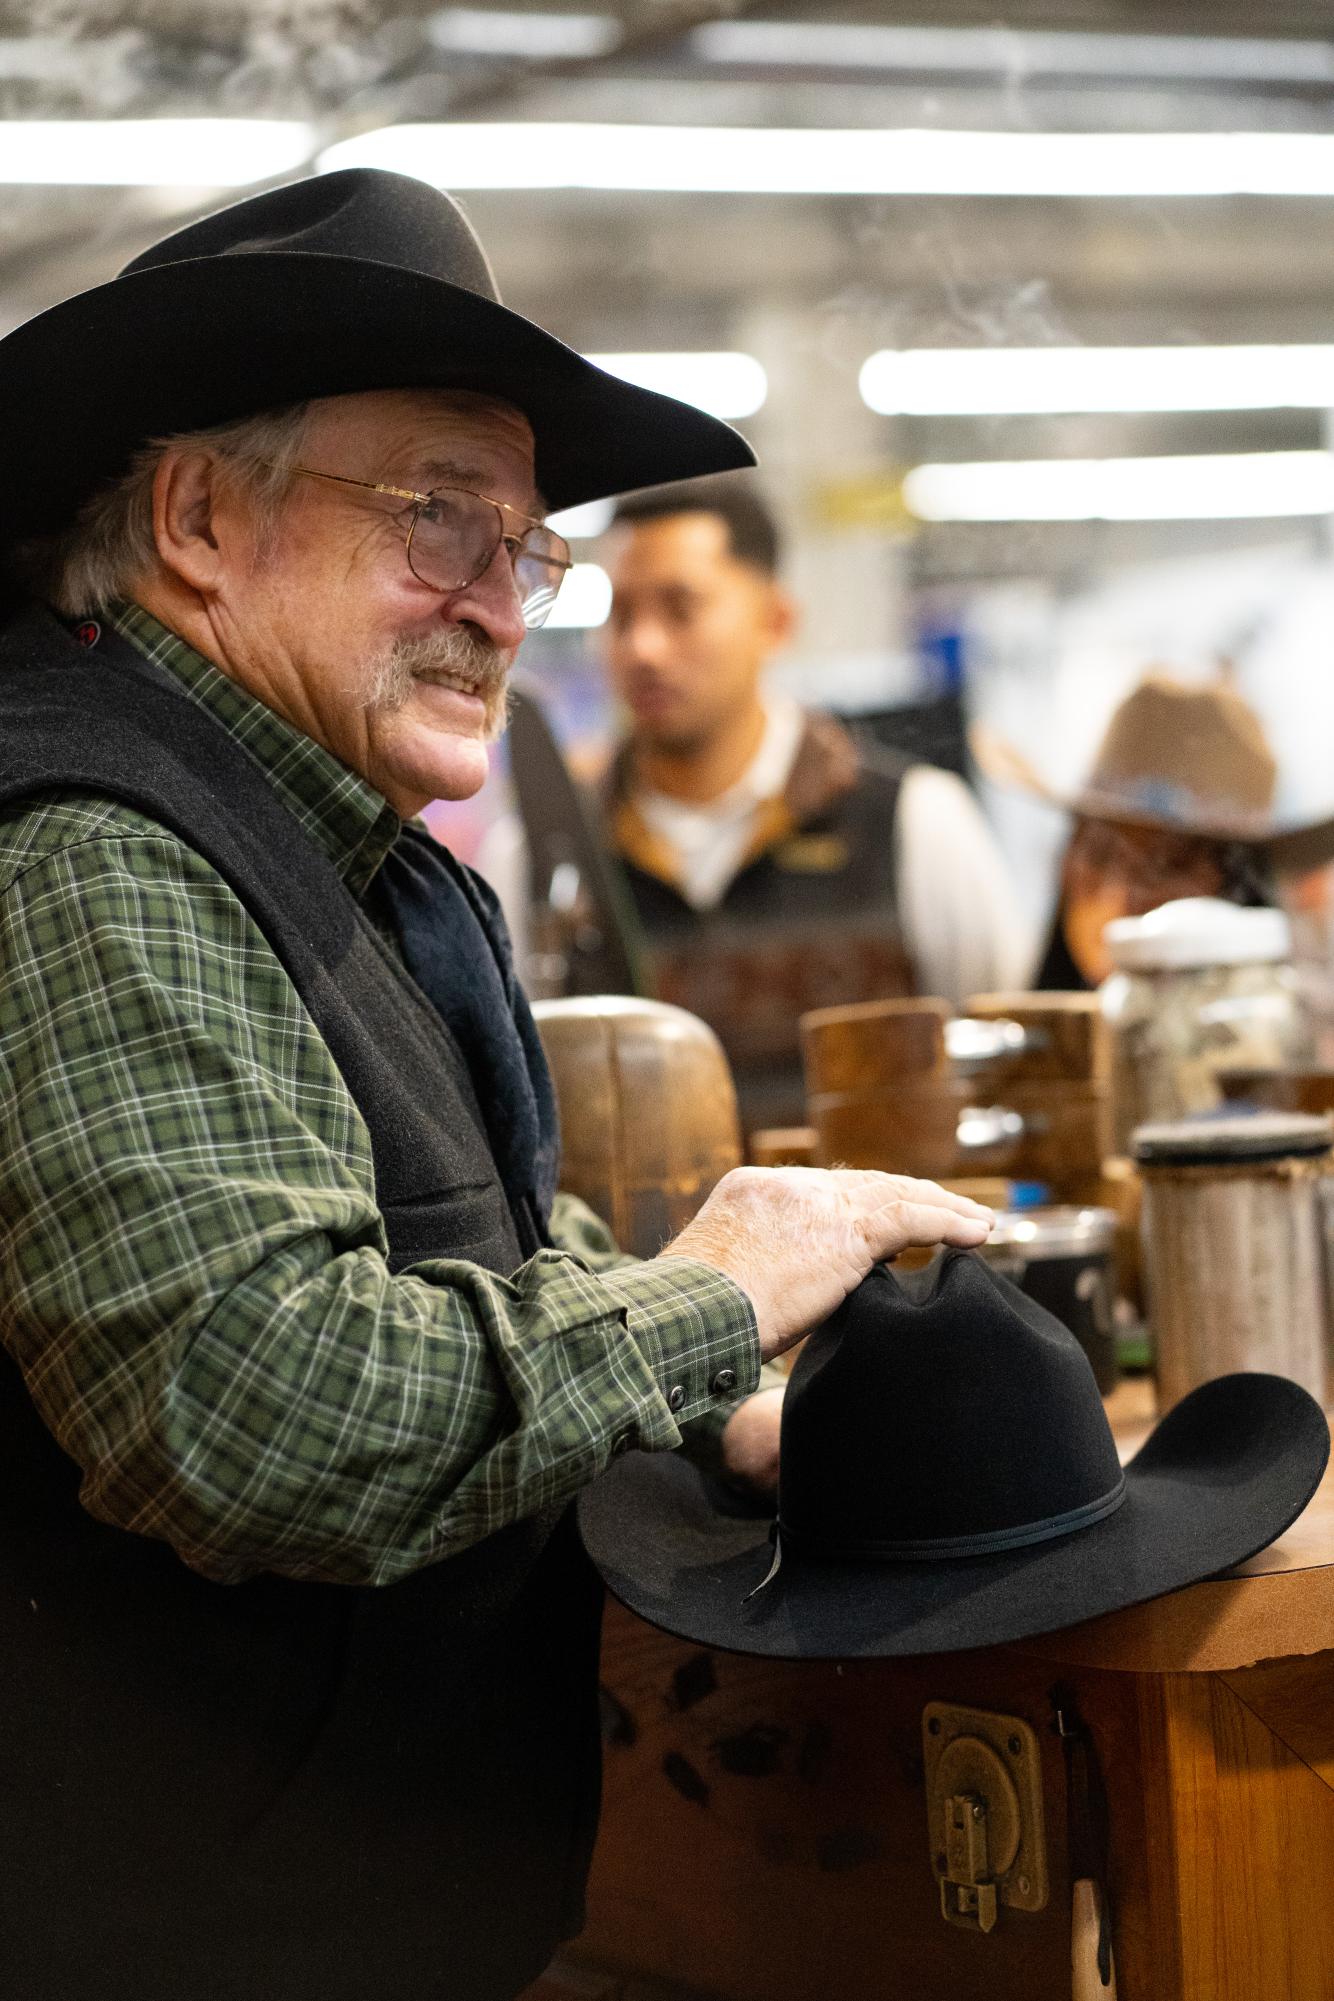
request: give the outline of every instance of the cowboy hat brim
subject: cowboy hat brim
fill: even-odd
[[[1280,871],[1298,873],[1323,866],[1334,857],[1334,818],[1298,825],[1285,824],[1266,816],[1247,819],[1205,813],[1186,816],[1151,811],[1123,795],[1090,787],[1073,794],[1062,794],[1041,777],[1020,751],[980,720],[970,725],[968,733],[970,752],[979,772],[989,781],[1010,790],[1020,791],[1067,815],[1254,848]]]
[[[1164,1417],[1126,1470],[1127,1498],[1111,1516],[1065,1538],[991,1556],[920,1562],[849,1562],[785,1555],[775,1578],[760,1591],[773,1557],[768,1518],[718,1506],[715,1490],[681,1454],[628,1454],[579,1499],[578,1516],[585,1547],[615,1597],[644,1619],[693,1643],[774,1658],[902,1657],[989,1647],[1061,1629],[1187,1586],[1249,1559],[1291,1526],[1318,1487],[1330,1453],[1329,1426],[1315,1399],[1288,1378],[1236,1373],[1196,1388]]]
[[[0,341],[0,395],[7,417],[0,499],[0,545],[55,531],[99,484],[122,473],[144,442],[313,398],[385,389],[467,388],[506,401],[525,413],[535,433],[538,488],[551,511],[650,485],[753,465],[753,450],[730,425],[670,397],[629,384],[597,368],[545,330],[489,297],[426,272],[352,256],[269,250],[185,259],[141,268],[59,303]]]

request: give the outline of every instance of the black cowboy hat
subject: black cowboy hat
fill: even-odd
[[[132,261],[116,278],[45,311],[0,340],[0,402],[6,413],[0,493],[0,547],[62,528],[98,485],[124,472],[135,450],[149,439],[218,424],[310,398],[387,388],[463,388],[502,398],[526,414],[535,433],[538,483],[548,508],[559,509],[639,487],[754,464],[753,451],[731,427],[677,400],[619,381],[502,303],[482,247],[456,202],[420,181],[380,170],[356,169],[310,178],[246,199],[174,233]]]
[[[1295,1520],[1319,1484],[1329,1453],[1329,1428],[1318,1403],[1294,1381],[1266,1374],[1232,1374],[1196,1388],[1165,1416],[1123,1473],[1090,1367],[1078,1343],[1057,1320],[980,1260],[954,1251],[902,1281],[879,1268],[808,1341],[792,1373],[783,1412],[777,1525],[731,1501],[679,1454],[631,1454],[617,1461],[578,1503],[583,1541],[614,1595],[640,1616],[695,1643],[787,1659],[912,1655],[990,1646],[1053,1630],[1180,1588],[1255,1555]]]

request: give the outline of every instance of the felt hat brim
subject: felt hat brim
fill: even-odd
[[[1280,871],[1298,873],[1323,866],[1334,858],[1334,817],[1298,824],[1281,822],[1269,816],[1249,820],[1205,813],[1187,818],[1156,814],[1111,791],[1090,787],[1064,795],[1042,778],[1018,749],[984,723],[974,722],[967,733],[972,759],[983,776],[999,786],[1024,793],[1058,810],[1077,817],[1195,836],[1203,839],[1253,848]]]
[[[785,1553],[777,1575],[759,1592],[773,1558],[768,1517],[738,1512],[681,1454],[626,1454],[581,1497],[577,1513],[585,1547],[614,1596],[640,1617],[693,1643],[749,1654],[792,1659],[915,1656],[992,1646],[1055,1631],[1187,1586],[1247,1560],[1277,1538],[1300,1514],[1320,1483],[1330,1451],[1329,1425],[1312,1397],[1285,1377],[1236,1373],[1201,1386],[1172,1408],[1126,1468],[1127,1496],[1116,1512],[1087,1529],[1056,1540],[987,1557],[905,1562],[831,1561]]]
[[[0,545],[58,530],[99,483],[120,474],[144,442],[312,398],[382,389],[468,388],[507,401],[526,414],[535,434],[538,489],[552,511],[637,488],[752,465],[755,456],[739,432],[694,407],[607,375],[539,326],[494,300],[429,273],[352,256],[268,251],[182,259],[129,272],[50,308],[0,341],[0,398],[7,415],[0,476]]]

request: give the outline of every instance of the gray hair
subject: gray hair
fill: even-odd
[[[255,511],[259,548],[271,541],[280,506],[301,451],[310,405],[302,403],[263,412],[236,422],[149,440],[136,454],[126,472],[86,501],[68,528],[54,536],[24,545],[16,554],[15,568],[23,583],[68,617],[106,612],[116,600],[128,595],[137,581],[153,571],[159,561],[153,522],[153,484],[164,452],[206,450],[220,461],[235,489],[247,497]]]

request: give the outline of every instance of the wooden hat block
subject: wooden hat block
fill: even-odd
[[[689,1221],[717,1182],[743,1159],[736,1096],[727,1060],[717,1036],[697,1017],[668,1004],[622,996],[595,996],[537,1002],[533,1010],[554,1080],[562,1127],[562,1189],[579,1196],[606,1222],[624,1251],[651,1258]]]
[[[816,1134],[819,1163],[857,1168],[879,1168],[940,1179],[959,1171],[958,1120],[971,1098],[967,1085],[952,1076],[945,1045],[945,1028],[952,1010],[942,999],[855,1003],[812,1011],[802,1016],[800,1026],[809,1121]]]
[[[1061,1200],[1083,1200],[1098,1175],[1107,1144],[1107,1037],[1095,996],[1009,994],[979,997],[969,1008],[975,1019],[1015,1021],[1028,1037],[1022,1049],[968,1068],[950,1060],[948,1033],[952,1010],[944,1000],[888,1001],[827,1008],[802,1016],[801,1031],[809,1117],[821,1163],[893,1170],[945,1180],[996,1174],[1048,1182]],[[982,1146],[967,1143],[965,1112],[994,1108],[1013,1114],[1021,1129]]]
[[[1044,1082],[1076,1084],[1104,1091],[1110,1086],[1112,1062],[1112,1036],[1097,993],[1007,991],[971,996],[962,1011],[977,1020],[1013,1020],[1030,1033],[1031,1042],[1007,1070],[1003,1062],[988,1071],[994,1082],[1032,1084]]]
[[[1001,1103],[1019,1113],[1029,1128],[1016,1146],[1008,1170],[1018,1178],[1048,1182],[1058,1200],[1114,1208],[1103,1181],[1104,1164],[1112,1150],[1111,1089],[1113,1039],[1097,993],[1011,991],[972,996],[963,1011],[974,1020],[1016,1022],[1029,1039],[1020,1054],[991,1063],[974,1081],[974,1089],[988,1092],[988,1102]]]

